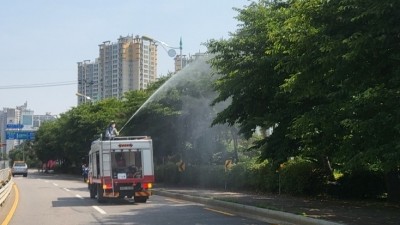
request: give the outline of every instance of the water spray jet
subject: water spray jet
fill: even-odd
[[[182,81],[194,81],[198,79],[198,77],[206,73],[211,73],[211,69],[207,62],[210,58],[210,56],[201,56],[191,63],[187,65],[184,69],[178,72],[169,79],[154,92],[139,108],[128,120],[122,127],[120,130],[120,133],[132,119],[146,106],[151,102],[159,95],[166,92],[169,88],[174,87]]]

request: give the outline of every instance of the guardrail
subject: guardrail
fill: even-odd
[[[4,202],[9,195],[10,194],[13,182],[12,179],[11,171],[8,167],[7,169],[4,169],[0,170],[0,205],[3,205]]]
[[[4,169],[9,168],[9,160],[0,160],[0,169]]]

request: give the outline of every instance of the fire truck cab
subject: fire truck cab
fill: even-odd
[[[134,198],[134,202],[140,202],[145,203],[151,194],[151,190],[154,179],[153,150],[151,138],[146,136],[127,136],[125,137],[117,137],[112,140],[102,140],[101,138],[92,142],[91,149],[89,153],[89,164],[88,187],[91,198],[97,198],[99,203],[105,202],[106,198]]]

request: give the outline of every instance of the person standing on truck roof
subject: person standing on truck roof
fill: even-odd
[[[106,130],[105,136],[107,140],[108,139],[111,140],[115,138],[115,136],[119,135],[119,133],[117,129],[116,128],[116,123],[113,121],[111,121],[111,122],[107,129]]]

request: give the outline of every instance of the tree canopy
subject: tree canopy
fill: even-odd
[[[378,1],[368,0],[351,0],[339,1],[317,0],[293,0],[289,1],[256,1],[243,9],[237,9],[238,13],[237,19],[241,22],[238,29],[229,40],[210,40],[207,45],[210,52],[216,55],[211,62],[214,69],[222,75],[215,87],[219,94],[214,103],[229,99],[233,99],[231,105],[217,115],[214,124],[220,123],[239,124],[240,132],[250,137],[255,126],[274,128],[274,133],[260,141],[256,147],[263,150],[262,158],[282,162],[293,156],[302,156],[318,161],[326,171],[332,171],[332,167],[347,170],[362,167],[372,168],[385,171],[397,171],[400,165],[399,132],[400,124],[399,65],[400,29],[396,22],[400,19],[400,2],[391,0]]]

